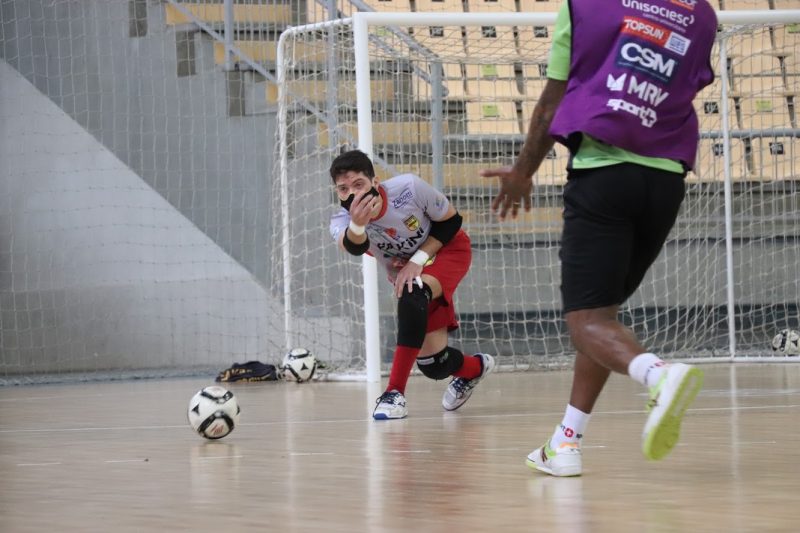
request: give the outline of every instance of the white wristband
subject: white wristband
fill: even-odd
[[[424,266],[430,258],[430,257],[425,251],[421,250],[417,250],[412,256],[409,261],[414,263],[420,266]]]
[[[356,224],[351,220],[348,227],[351,232],[355,235],[363,235],[365,232],[365,226],[358,225]]]

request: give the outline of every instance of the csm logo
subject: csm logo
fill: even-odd
[[[665,82],[670,80],[676,67],[677,61],[671,58],[666,58],[661,54],[647,47],[641,45],[635,42],[627,42],[620,48],[618,64],[635,68]]]

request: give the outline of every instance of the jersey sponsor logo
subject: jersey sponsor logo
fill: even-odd
[[[397,230],[393,228],[387,228],[385,231],[386,234],[391,238],[396,238],[397,234]]]
[[[417,231],[420,227],[420,223],[418,219],[413,215],[412,215],[407,218],[403,220],[404,225],[411,231]]]
[[[616,64],[620,66],[632,68],[660,81],[667,83],[670,81],[679,62],[676,59],[666,56],[651,48],[634,41],[628,41],[623,43],[619,50]]]
[[[631,75],[627,93],[630,94],[634,94],[642,100],[647,102],[654,107],[656,107],[662,103],[670,94],[659,87],[646,81],[638,82],[635,76]]]
[[[618,78],[614,78],[612,74],[608,74],[607,79],[607,88],[612,91],[623,91],[626,78],[627,74],[623,72]]]
[[[637,105],[622,99],[609,99],[606,105],[616,111],[621,110],[625,112],[639,117],[643,126],[649,128],[653,126],[657,120],[657,114],[655,110],[643,105]]]
[[[391,242],[387,241],[376,242],[375,245],[380,251],[384,252],[384,257],[397,255],[405,253],[410,254],[417,249],[423,236],[424,232],[423,228],[418,228],[414,235],[407,237],[400,241]]]
[[[697,0],[670,0],[672,3],[682,7],[688,10],[693,11],[697,4]]]
[[[686,54],[691,41],[684,37],[663,26],[638,17],[627,16],[623,18],[622,33],[638,37],[658,45],[682,56]]]
[[[392,206],[396,209],[408,203],[412,199],[413,195],[412,191],[409,189],[405,189],[398,197],[392,200]]]
[[[632,94],[644,101],[655,107],[661,104],[670,94],[661,88],[647,81],[640,82],[633,74],[629,78],[627,73],[622,73],[619,77],[615,77],[610,73],[607,78],[607,88],[612,91],[619,92],[625,91],[627,94]],[[625,85],[626,79],[628,83],[626,92]]]
[[[663,22],[670,22],[680,27],[687,28],[694,23],[694,15],[687,15],[668,8],[668,7],[649,3],[638,0],[620,0],[623,7],[634,9],[651,18],[657,18]]]

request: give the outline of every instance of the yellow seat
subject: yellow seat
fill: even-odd
[[[787,128],[791,127],[787,98],[783,95],[769,94],[757,94],[748,96],[737,97],[739,123],[739,127],[743,129],[756,129]]]
[[[316,0],[306,0],[306,23],[320,22],[343,17],[350,17],[358,9],[348,1],[337,0],[337,11],[332,18],[326,8],[325,2],[321,3]]]
[[[545,26],[529,27],[531,26],[519,26],[517,30],[519,42],[519,55],[524,56],[529,63],[533,59],[547,61],[552,37],[552,28]]]
[[[519,0],[519,11],[526,13],[538,12],[557,13],[560,8],[561,0]]]
[[[699,92],[693,102],[699,123],[699,129],[702,131],[719,131],[722,127],[722,114],[721,83],[719,79],[715,79],[714,83]],[[735,118],[735,103],[733,99],[729,98],[728,102],[729,118],[729,124],[731,128],[738,128]]]
[[[458,210],[462,216],[465,229],[471,236],[484,235],[527,234],[547,234],[556,235],[560,233],[563,226],[562,208],[558,206],[534,207],[530,211],[520,210],[516,219],[507,218],[504,222],[498,220],[496,214],[489,209],[474,210],[472,209]]]
[[[464,42],[460,27],[455,27],[449,26],[443,27],[439,26],[415,27],[414,37],[417,42],[438,56],[446,60],[448,58],[464,58]]]
[[[491,180],[487,180],[479,176],[480,171],[489,167],[488,165],[479,163],[470,163],[457,162],[453,163],[445,163],[442,168],[442,182],[445,189],[464,188],[479,188],[492,185]],[[435,183],[433,167],[431,163],[416,163],[414,164],[404,164],[394,165],[398,173],[412,173],[431,183]]]
[[[507,64],[483,64],[479,65],[471,64],[466,66],[466,80],[467,96],[484,100],[513,100],[521,98],[513,65]]]
[[[469,12],[517,12],[515,0],[467,0],[466,4]]]
[[[411,5],[409,0],[366,0],[366,3],[372,7],[375,11],[384,12],[411,12]]]
[[[498,63],[513,61],[516,55],[516,43],[512,26],[487,26],[478,27],[468,27],[466,30],[466,42],[467,50],[473,55],[477,55],[489,61],[494,61]]]
[[[328,82],[324,80],[310,79],[306,80],[287,80],[287,92],[291,99],[303,99],[318,104],[324,103],[326,99]],[[370,84],[372,102],[389,102],[394,100],[395,93],[393,80],[372,80]],[[354,80],[339,80],[337,90],[338,94],[337,101],[341,103],[356,104],[356,89]],[[278,97],[278,90],[276,85],[267,83],[266,92],[266,98],[269,103],[277,103]]]
[[[544,79],[525,79],[523,86],[527,101],[535,103],[540,98],[547,81]],[[523,115],[527,114],[523,110]]]
[[[274,41],[235,41],[234,44],[241,52],[251,59],[259,63],[268,62],[274,62],[276,59],[277,43]],[[214,58],[216,64],[224,64],[225,60],[225,44],[215,40],[214,45]],[[238,54],[234,54],[234,62],[240,62],[241,58]]]
[[[800,161],[798,157],[800,153],[800,141],[794,137],[764,137],[755,140],[758,149],[754,152],[758,155],[756,164],[760,174],[767,180],[775,181],[795,179],[800,179]]]
[[[521,132],[519,121],[516,110],[516,106],[514,102],[494,102],[490,103],[482,102],[466,102],[466,130],[467,134],[520,134]]]
[[[769,28],[766,26],[744,26],[739,28],[726,39],[727,49],[727,54],[729,58],[742,57],[746,57],[755,53],[759,53],[771,50],[773,48]],[[718,58],[717,46],[715,46],[714,52]]]
[[[416,0],[415,4],[416,6],[416,12],[426,13],[433,12],[463,12],[463,5],[461,0]]]
[[[785,54],[794,55],[798,55],[800,48],[800,23],[793,23],[795,24],[777,25],[772,28],[774,44],[774,51]],[[795,3],[793,9],[797,9],[796,0],[788,0]]]
[[[427,121],[422,122],[402,121],[400,122],[376,122],[372,124],[372,140],[375,145],[390,144],[431,144],[431,123]],[[345,123],[338,126],[342,130],[352,139],[358,139],[358,126],[354,123]],[[319,127],[319,140],[320,146],[326,147],[330,145],[329,130],[322,123]],[[443,124],[444,132],[447,132],[446,124]]]
[[[687,177],[687,181],[698,182],[724,182],[725,177],[724,150],[723,139],[700,139],[694,170]],[[736,180],[749,179],[752,175],[752,170],[745,156],[743,140],[733,138],[731,142],[731,177]]]
[[[245,23],[286,25],[291,23],[291,4],[268,3],[263,4],[233,4],[234,22],[240,24]],[[207,23],[220,24],[224,22],[224,8],[222,0],[216,3],[180,3],[182,7],[199,19]],[[166,24],[173,25],[190,23],[193,21],[183,14],[173,4],[165,4],[166,14]]]
[[[442,65],[443,69],[442,80],[446,91],[445,98],[459,100],[465,98],[464,78],[460,64],[450,63],[446,63]],[[419,76],[412,76],[411,89],[415,98],[421,100],[429,100],[432,96],[432,90],[430,82]]]

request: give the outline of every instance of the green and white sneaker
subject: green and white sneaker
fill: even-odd
[[[556,477],[565,477],[580,476],[582,473],[582,455],[579,443],[571,443],[567,442],[563,443],[555,450],[550,447],[550,439],[541,447],[536,449],[527,456],[526,465],[533,469],[538,470]]]
[[[658,384],[650,388],[650,401],[648,405],[649,415],[643,431],[643,453],[648,460],[660,460],[668,454],[679,440],[681,423],[685,412],[692,402],[701,388],[703,381],[703,372],[695,366],[679,363],[668,365]]]

